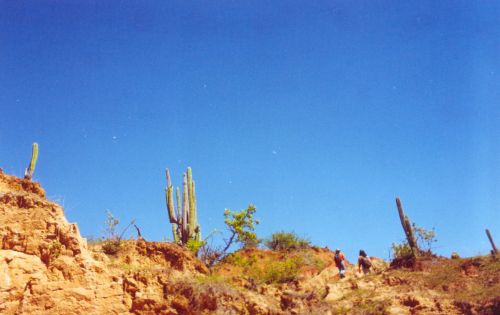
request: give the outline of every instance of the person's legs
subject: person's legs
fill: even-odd
[[[344,278],[345,276],[345,266],[343,261],[339,264],[338,269],[339,267],[339,274],[340,278]]]

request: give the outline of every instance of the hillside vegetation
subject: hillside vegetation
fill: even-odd
[[[118,251],[106,255],[103,242],[88,243],[80,234],[76,223],[68,223],[60,206],[46,199],[44,189],[29,179],[19,179],[0,172],[0,314],[330,314],[500,314],[500,261],[492,256],[450,259],[431,255],[420,255],[410,267],[392,266],[382,260],[373,257],[373,273],[364,275],[357,272],[357,266],[347,263],[346,277],[340,280],[331,249],[317,247],[306,242],[299,242],[300,246],[268,246],[274,249],[244,248],[223,256],[210,268],[185,247],[169,242],[148,242],[141,238],[137,240],[120,240]]]

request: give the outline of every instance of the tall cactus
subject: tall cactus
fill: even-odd
[[[166,203],[170,222],[172,225],[172,231],[175,242],[184,245],[190,240],[201,240],[201,233],[200,228],[197,222],[197,215],[195,189],[195,184],[192,178],[192,171],[189,166],[187,170],[183,175],[182,196],[182,206],[181,204],[181,200],[179,187],[176,188],[176,203],[177,207],[174,207],[173,188],[171,181],[169,169],[166,170],[167,183],[166,192]]]
[[[415,257],[418,254],[419,250],[414,236],[412,227],[410,222],[408,218],[405,214],[402,205],[401,201],[399,197],[396,197],[396,202],[399,215],[401,223],[403,228],[409,245],[413,256]]]
[[[193,188],[192,190],[193,202],[193,206],[195,211],[193,213],[195,225],[195,231],[194,229],[195,235],[195,240],[200,241],[201,241],[201,230],[197,220],[197,210],[195,186],[195,182],[193,179],[193,185],[192,183]]]
[[[35,169],[38,156],[38,145],[36,142],[32,144],[32,155],[29,166],[28,167],[25,171],[24,178],[30,180],[31,180]]]

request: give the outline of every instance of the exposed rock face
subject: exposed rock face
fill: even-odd
[[[6,175],[0,170],[0,314],[188,314],[280,314],[278,310],[268,304],[267,298],[251,292],[243,292],[223,283],[205,282],[204,278],[208,273],[206,266],[184,249],[175,244],[139,241],[123,241],[119,255],[110,257],[98,251],[89,251],[85,238],[81,237],[76,224],[68,223],[60,206],[46,199],[44,190],[36,183]]]
[[[6,175],[0,172],[0,314],[102,314],[104,309],[108,314],[120,314],[128,311],[123,300],[122,284],[118,281],[113,281],[112,277],[106,272],[101,263],[92,259],[86,247],[86,241],[80,236],[77,225],[68,223],[60,206],[45,199],[45,192],[38,184]]]

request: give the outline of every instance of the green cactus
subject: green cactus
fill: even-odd
[[[180,241],[179,236],[178,225],[174,223],[172,223],[172,232],[174,240],[174,242],[178,244]]]
[[[179,186],[176,189],[176,207],[174,207],[173,190],[171,182],[170,173],[168,169],[166,171],[167,182],[166,193],[166,202],[170,223],[172,223],[172,231],[175,242],[184,246],[188,243],[189,240],[196,240],[201,241],[201,233],[199,225],[197,223],[197,214],[195,190],[195,184],[192,178],[192,171],[190,167],[188,167],[187,172],[183,174],[182,195],[182,205]]]
[[[176,187],[176,203],[177,207],[176,208],[177,218],[181,219],[181,213],[180,204],[181,206],[180,199],[180,191],[179,187]]]
[[[194,189],[192,177],[192,171],[190,167],[188,167],[187,170],[187,187],[188,189],[189,207],[188,223],[189,229],[189,235],[194,235],[196,226],[196,210],[195,205],[194,192],[193,194]]]
[[[174,207],[173,192],[173,188],[171,184],[171,180],[170,173],[168,169],[166,169],[167,186],[165,190],[166,190],[166,203],[169,216],[169,220],[172,225],[172,231],[175,243],[179,243],[178,228],[178,221],[176,213]]]
[[[24,178],[30,180],[31,180],[35,169],[38,156],[38,145],[36,142],[32,144],[32,155],[30,163],[28,167],[25,171],[25,173]]]
[[[195,236],[195,240],[200,241],[201,241],[201,230],[197,220],[197,212],[196,195],[195,182],[193,179],[192,184],[192,191],[193,207],[194,209],[193,214],[194,220],[193,218],[195,228],[194,229]]]
[[[189,201],[188,192],[187,175],[183,173],[183,187],[182,192],[183,190],[182,203],[182,211],[181,209],[182,215],[182,244],[186,244],[189,238]]]
[[[177,218],[174,207],[173,192],[173,188],[171,184],[171,179],[169,170],[167,168],[166,173],[167,182],[166,193],[166,201],[170,222],[171,223],[175,223],[177,222]]]

